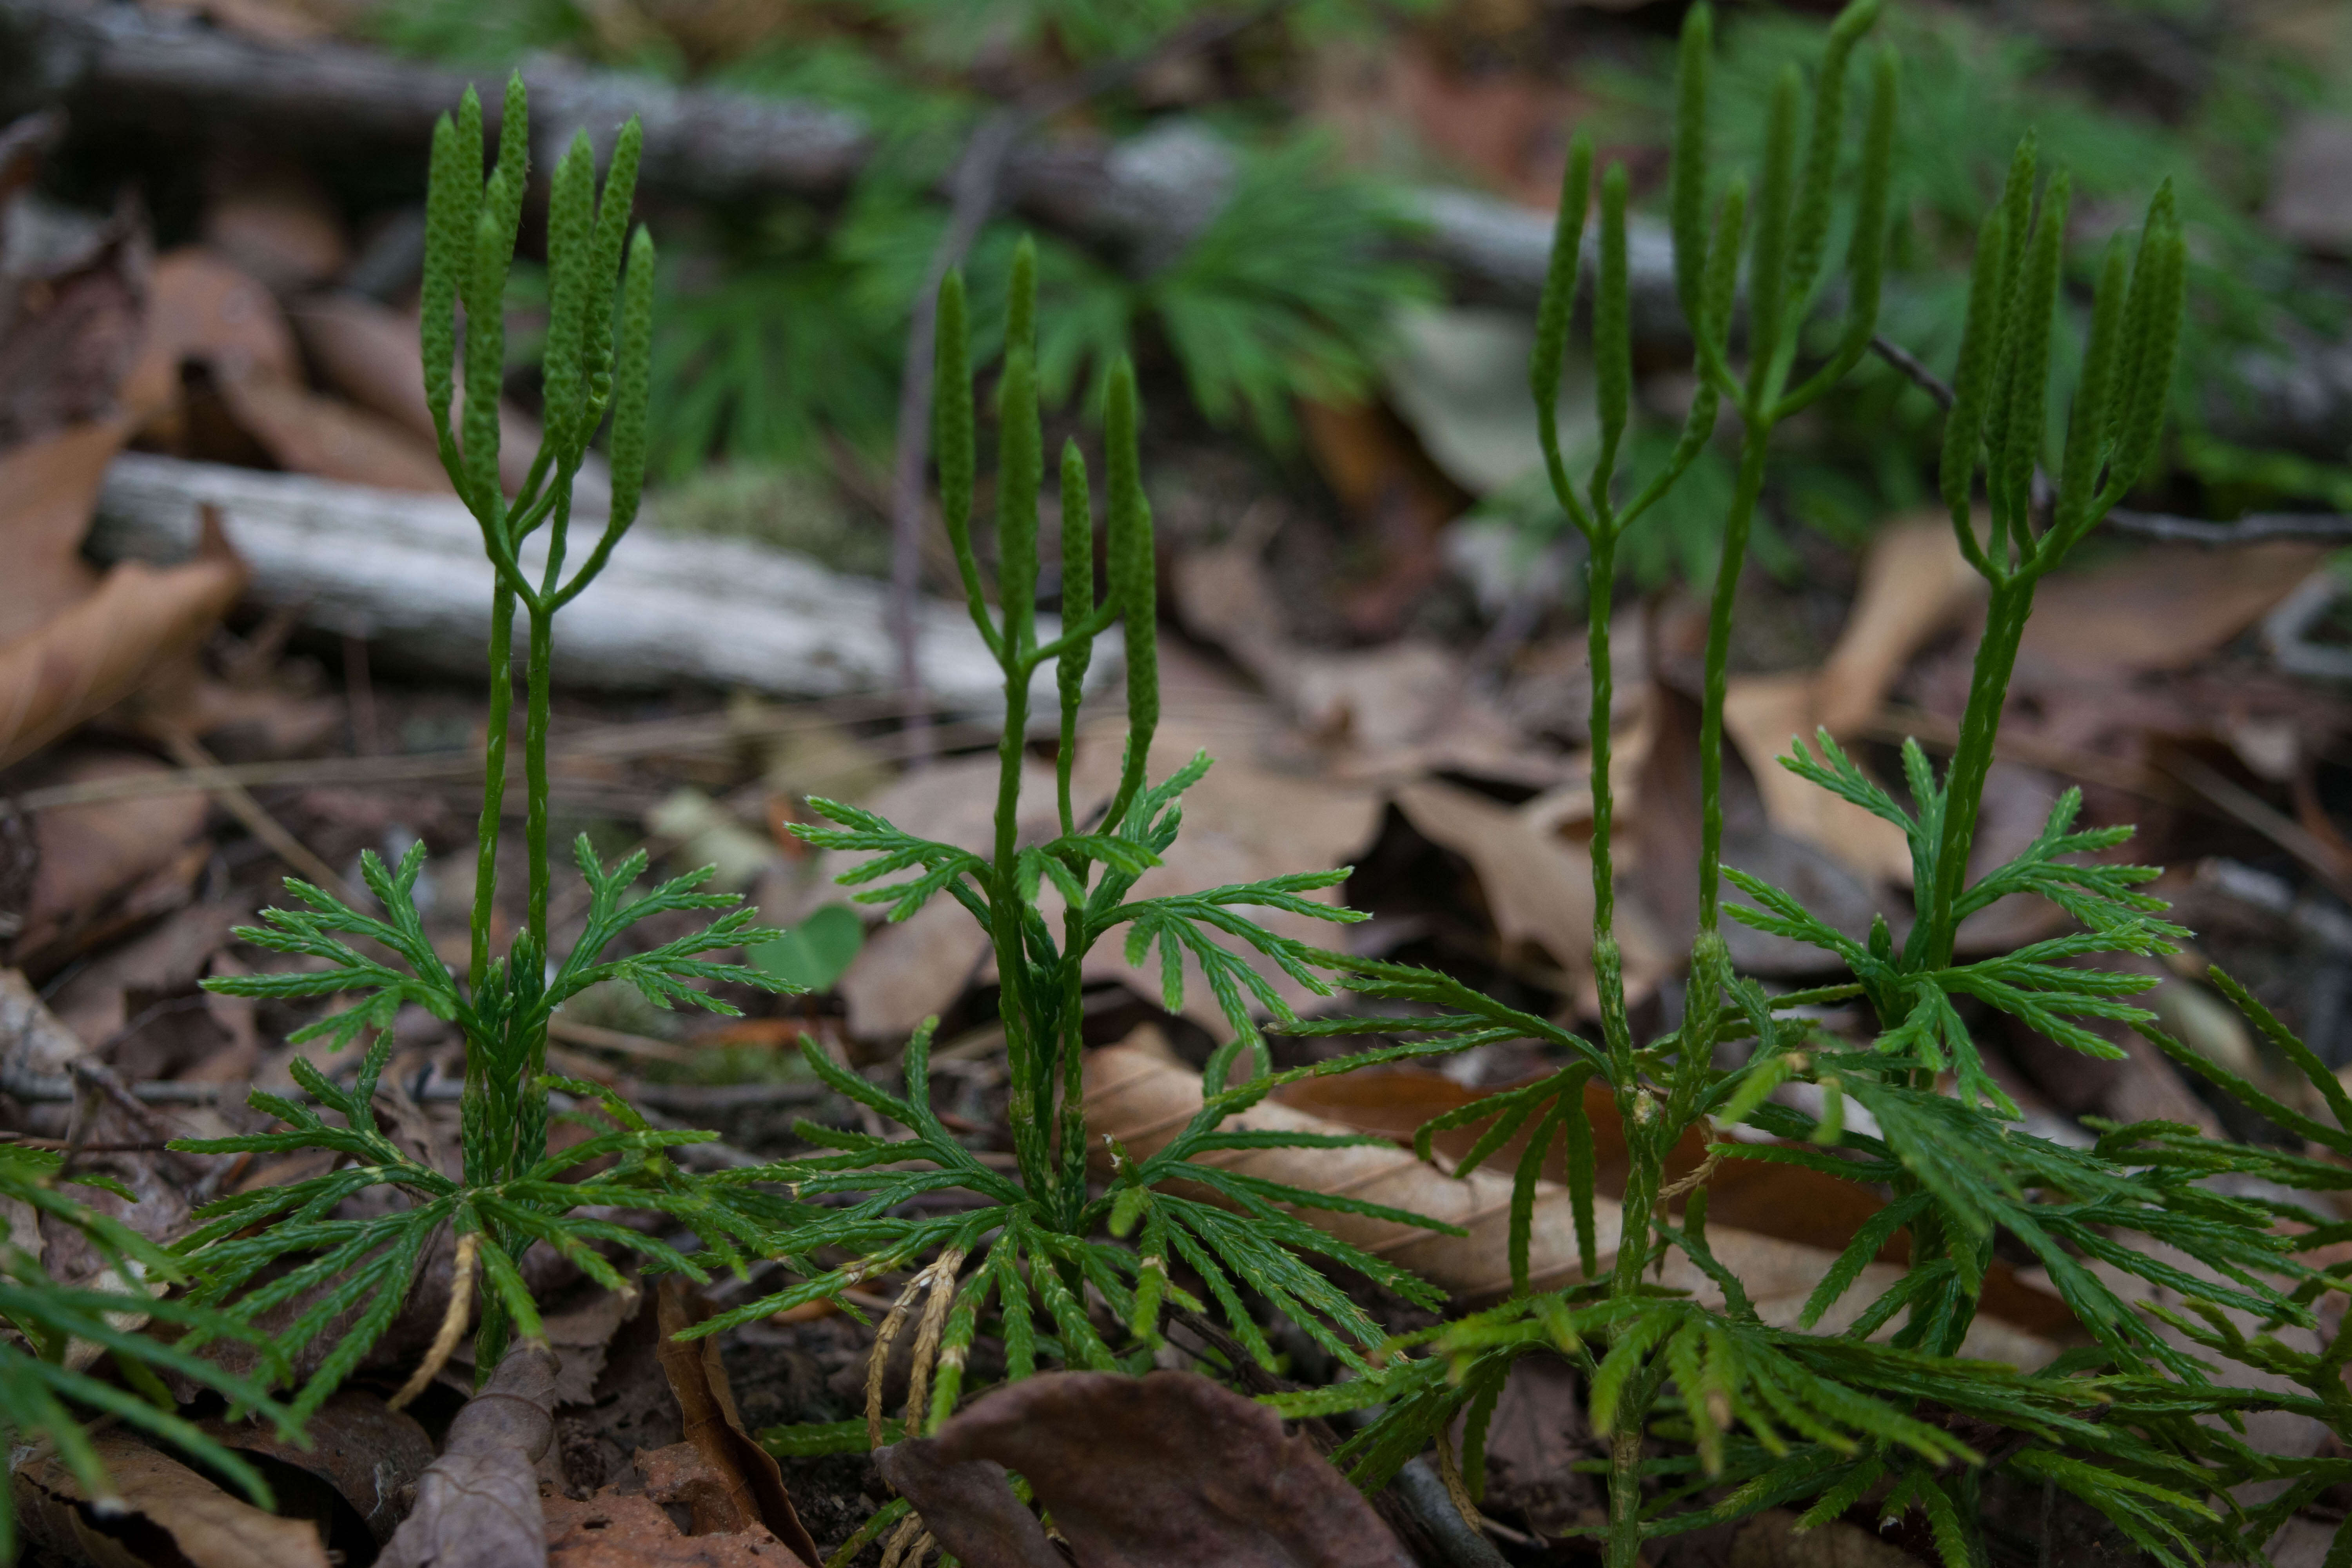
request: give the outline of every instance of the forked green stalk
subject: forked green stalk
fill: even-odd
[[[1876,20],[1880,0],[1853,0],[1833,23],[1815,82],[1809,140],[1801,172],[1797,150],[1802,87],[1793,65],[1774,84],[1752,221],[1745,303],[1747,374],[1734,376],[1730,315],[1693,296],[1693,270],[1677,261],[1677,279],[1707,379],[1738,413],[1742,427],[1739,461],[1709,607],[1700,740],[1702,830],[1698,921],[1705,936],[1718,929],[1722,846],[1722,721],[1733,611],[1776,426],[1833,389],[1866,353],[1875,324],[1882,282],[1896,107],[1896,65],[1892,49],[1881,49],[1872,61],[1873,98],[1863,142],[1853,233],[1846,263],[1848,295],[1844,325],[1833,356],[1793,388],[1790,385],[1805,323],[1815,300],[1842,153],[1846,68],[1853,50]],[[1693,8],[1685,24],[1675,141],[1673,208],[1677,255],[1698,245],[1707,165],[1706,81],[1712,18],[1704,3]],[[1726,216],[1745,190],[1736,184],[1726,195]],[[1737,247],[1737,224],[1727,237]]]
[[[929,1023],[907,1043],[903,1093],[889,1092],[804,1047],[811,1068],[837,1090],[908,1130],[900,1140],[802,1123],[801,1135],[824,1152],[772,1170],[803,1199],[856,1194],[854,1207],[814,1210],[772,1238],[771,1255],[800,1262],[827,1248],[850,1258],[696,1327],[707,1334],[929,1258],[926,1289],[943,1290],[935,1382],[910,1398],[904,1429],[918,1434],[963,1397],[966,1355],[992,1311],[1009,1380],[1030,1375],[1050,1342],[1066,1366],[1147,1367],[1168,1306],[1207,1310],[1171,1272],[1186,1269],[1255,1358],[1271,1367],[1276,1353],[1243,1290],[1254,1291],[1346,1365],[1369,1371],[1382,1331],[1304,1256],[1331,1257],[1423,1303],[1438,1299],[1425,1283],[1306,1224],[1298,1214],[1325,1208],[1420,1222],[1384,1206],[1272,1183],[1199,1158],[1225,1149],[1360,1142],[1351,1137],[1223,1129],[1278,1083],[1254,1012],[1297,1021],[1255,959],[1322,994],[1329,956],[1267,930],[1243,911],[1255,907],[1340,922],[1362,918],[1315,897],[1346,878],[1344,868],[1145,899],[1134,888],[1177,837],[1180,797],[1211,765],[1203,754],[1154,784],[1149,763],[1159,709],[1154,544],[1139,458],[1139,405],[1133,370],[1122,361],[1109,373],[1104,429],[1108,597],[1097,605],[1088,471],[1074,443],[1061,454],[1062,630],[1048,640],[1037,628],[1038,527],[1045,465],[1034,357],[1034,254],[1024,243],[1013,258],[1004,359],[997,379],[996,606],[987,596],[973,538],[977,424],[963,281],[951,272],[940,288],[934,410],[941,510],[975,626],[1002,669],[1004,699],[992,840],[985,855],[910,836],[873,814],[834,801],[811,804],[838,826],[795,828],[811,844],[870,855],[844,882],[905,879],[858,895],[901,920],[942,892],[957,900],[989,934],[998,973],[1015,1169],[1004,1173],[982,1163],[929,1109]],[[1197,967],[1233,1034],[1209,1064],[1202,1111],[1149,1158],[1089,1147],[1082,1104],[1082,991],[1088,952],[1123,927],[1129,963],[1160,950],[1164,1005],[1180,1010],[1189,967]],[[1118,777],[1099,804],[1076,796],[1073,760],[1091,645],[1116,622],[1124,633],[1128,731]],[[1024,843],[1019,809],[1034,684],[1051,663],[1059,701],[1055,837]],[[946,1187],[961,1187],[980,1201],[944,1215],[908,1210],[909,1199]],[[1171,1179],[1199,1184],[1230,1207],[1163,1190]],[[1096,1296],[1120,1325],[1108,1335],[1087,1312]],[[1107,1192],[1088,1171],[1089,1152],[1110,1156]],[[876,1421],[847,1436],[859,1446],[883,1436]],[[1061,903],[1058,941],[1047,901]]]
[[[375,1036],[348,1088],[298,1058],[295,1079],[340,1124],[305,1105],[257,1091],[253,1105],[291,1129],[187,1145],[212,1153],[331,1149],[339,1158],[329,1175],[220,1201],[184,1242],[199,1300],[226,1303],[249,1322],[281,1311],[271,1345],[290,1361],[331,1331],[335,1340],[293,1405],[314,1410],[400,1314],[429,1245],[444,1229],[474,1241],[485,1285],[475,1359],[482,1375],[495,1366],[512,1331],[537,1337],[540,1320],[517,1259],[542,1242],[614,1289],[623,1279],[593,1242],[638,1253],[701,1278],[708,1270],[664,1241],[578,1210],[593,1205],[665,1212],[702,1237],[708,1260],[734,1268],[761,1247],[774,1201],[744,1185],[683,1174],[664,1151],[709,1135],[656,1132],[604,1089],[566,1082],[563,1089],[605,1115],[606,1131],[551,1156],[544,1037],[551,1015],[568,998],[605,980],[632,984],[654,1003],[736,1010],[690,983],[718,980],[782,990],[760,972],[700,957],[768,937],[740,907],[690,934],[610,960],[605,952],[632,925],[656,913],[730,907],[736,899],[697,891],[709,868],[637,892],[643,853],[604,868],[582,838],[574,849],[591,895],[581,938],[560,960],[550,948],[547,749],[553,619],[600,574],[637,512],[646,454],[655,251],[645,231],[627,232],[642,133],[635,120],[621,129],[601,197],[589,142],[577,136],[553,173],[548,224],[550,310],[544,364],[545,437],[516,495],[505,494],[498,451],[504,299],[527,180],[528,110],[520,77],[509,82],[496,166],[484,180],[482,115],[472,89],[434,132],[420,327],[425,398],[448,479],[477,521],[493,571],[489,717],[467,979],[462,984],[436,952],[412,896],[424,862],[421,845],[394,871],[369,853],[361,868],[380,915],[345,907],[320,889],[289,881],[303,910],[270,909],[241,939],[307,961],[306,967],[207,983],[232,994],[359,998],[294,1034],[345,1046]],[[382,1136],[372,1103],[403,1003],[459,1026],[467,1043],[460,1179],[451,1180]],[[514,704],[513,618],[527,616],[522,700],[527,921],[502,958],[490,948]],[[608,415],[613,508],[593,552],[565,575],[573,482]],[[341,1200],[378,1185],[400,1189],[405,1201],[365,1217],[340,1217]],[[458,305],[465,307],[464,411],[453,425]],[[522,570],[523,544],[544,527],[547,560],[535,583]],[[580,1168],[608,1155],[614,1163],[582,1181]]]
[[[2010,679],[2038,584],[2130,489],[2153,457],[2169,390],[2183,306],[2185,254],[2168,181],[2152,199],[2128,271],[2120,237],[2110,244],[2101,268],[2092,321],[2055,489],[2046,507],[2035,499],[2069,194],[2066,174],[2053,175],[2034,209],[2035,145],[2028,136],[2012,164],[2003,201],[1984,225],[1974,267],[1953,406],[1947,422],[1940,488],[1962,552],[1992,590],[1958,743],[1944,785],[1945,801],[1932,889],[1906,945],[1906,957],[1932,967],[1950,962],[1979,811]],[[1973,515],[1970,483],[1981,466],[1990,525],[1980,542]]]
[[[1353,990],[1427,1010],[1316,1021],[1301,1033],[1420,1036],[1412,1055],[1533,1039],[1565,1059],[1557,1072],[1433,1118],[1415,1136],[1480,1127],[1454,1170],[1465,1176],[1524,1136],[1511,1186],[1510,1300],[1402,1341],[1428,1350],[1345,1384],[1276,1400],[1293,1416],[1382,1407],[1336,1455],[1370,1489],[1464,1420],[1472,1456],[1514,1359],[1549,1350],[1578,1363],[1612,1453],[1602,1550],[1612,1568],[1638,1563],[1645,1541],[1789,1505],[1809,1527],[1867,1508],[1924,1521],[1946,1568],[1980,1568],[1980,1477],[1991,1465],[2089,1502],[2166,1568],[2246,1557],[2284,1513],[2226,1521],[2209,1502],[2247,1476],[2287,1471],[2200,1422],[2279,1397],[2213,1387],[2207,1369],[2117,1293],[2116,1275],[2192,1294],[2231,1354],[2291,1362],[2231,1337],[2229,1312],[2275,1324],[2311,1321],[2270,1205],[2217,1193],[2203,1180],[2251,1160],[2163,1123],[2110,1130],[2088,1151],[2032,1136],[1980,1057],[1966,1006],[2000,1012],[2060,1049],[2120,1055],[2082,1019],[2155,1028],[2129,998],[2154,980],[2080,964],[2098,952],[2164,955],[2186,937],[2139,887],[2158,873],[2105,858],[2128,828],[2075,829],[2079,795],[2063,797],[2031,846],[1970,882],[1965,864],[2009,676],[2037,581],[2128,489],[2155,448],[2181,307],[2181,247],[2168,193],[2158,193],[2127,282],[2119,247],[2107,258],[2054,498],[2045,517],[2033,501],[2063,227],[2063,182],[2033,224],[2033,158],[2024,151],[1980,247],[1942,480],[1963,550],[1994,586],[1960,746],[1942,784],[1916,744],[1903,753],[1913,805],[1904,807],[1824,733],[1783,765],[1904,831],[1916,868],[1912,934],[1901,954],[1884,919],[1857,942],[1784,890],[1720,861],[1722,708],[1734,595],[1776,425],[1833,387],[1867,350],[1874,326],[1895,106],[1892,59],[1877,59],[1846,268],[1846,316],[1826,362],[1800,378],[1795,367],[1826,244],[1843,118],[1841,76],[1874,11],[1864,0],[1833,26],[1801,160],[1798,79],[1776,86],[1754,205],[1734,182],[1709,217],[1705,156],[1709,14],[1695,6],[1684,31],[1672,187],[1677,285],[1708,391],[1741,416],[1741,464],[1711,609],[1705,689],[1703,910],[1682,1024],[1646,1046],[1631,1039],[1613,938],[1608,727],[1608,576],[1626,514],[1612,512],[1609,478],[1625,416],[1621,180],[1604,177],[1594,333],[1601,439],[1591,481],[1570,483],[1550,426],[1591,172],[1588,150],[1573,148],[1531,372],[1553,493],[1591,544],[1595,909],[1602,1041],[1597,1044],[1429,969],[1335,957]],[[1873,1189],[1873,1208],[1789,1327],[1771,1326],[1706,1237],[1706,1182],[1727,1158],[1769,1160]],[[2031,1253],[2095,1344],[2039,1373],[1958,1361],[2000,1239]],[[1853,982],[1774,995],[1733,973],[1718,925],[1722,880],[1754,901],[1727,911],[1746,925],[1832,953]],[[1973,912],[2014,895],[2050,900],[2081,929],[2008,952],[1958,962],[1952,933]],[[1613,1268],[1600,1266],[1592,1140],[1581,1096],[1596,1075],[1613,1095],[1628,1155]],[[1563,1151],[1579,1258],[1545,1260],[1564,1289],[1536,1294],[1529,1228],[1554,1146]],[[1812,1332],[1899,1235],[1909,1264],[1834,1332]],[[1875,1010],[1880,1031],[1864,1046],[1823,1032],[1806,1010],[1860,995]],[[1651,1283],[1671,1251],[1721,1294],[1719,1309]],[[1666,1157],[1692,1131],[1707,1146],[1699,1168],[1665,1186]],[[1748,254],[1746,337],[1732,338],[1733,271]],[[1970,523],[1970,489],[1983,466],[1992,523],[1982,538]],[[1818,1115],[1781,1103],[1776,1090],[1801,1082],[1818,1091]],[[2336,1363],[2304,1357],[2295,1376],[2331,1388]],[[2346,1468],[2298,1469],[2304,1499]],[[2304,1131],[2318,1124],[2265,1099],[2263,1112]],[[1653,1460],[1644,1449],[1659,1435],[1694,1450]],[[1705,439],[1713,406],[1695,410],[1684,440]],[[2165,1260],[2186,1254],[2210,1272],[2193,1281]]]
[[[1564,470],[1554,412],[1591,184],[1591,143],[1580,133],[1571,146],[1530,374],[1552,493],[1587,542],[1595,972],[1609,1080],[1626,1136],[1630,1165],[1611,1296],[1627,1300],[1641,1291],[1666,1152],[1687,1123],[1699,1080],[1688,1068],[1710,1052],[1716,1000],[1728,978],[1716,930],[1721,828],[1721,722],[1731,609],[1774,425],[1832,387],[1857,358],[1874,324],[1894,116],[1893,60],[1880,58],[1850,265],[1853,301],[1840,353],[1792,395],[1787,389],[1800,330],[1815,289],[1840,153],[1846,58],[1876,16],[1876,0],[1857,0],[1834,25],[1816,89],[1812,137],[1801,183],[1794,170],[1799,85],[1792,68],[1776,88],[1749,260],[1746,380],[1732,377],[1730,332],[1738,255],[1748,220],[1746,185],[1731,184],[1708,224],[1706,141],[1711,14],[1703,3],[1687,15],[1681,49],[1669,205],[1675,231],[1677,291],[1698,346],[1700,381],[1677,445],[1664,468],[1621,510],[1612,491],[1631,405],[1632,363],[1623,167],[1612,165],[1601,183],[1601,229],[1592,331],[1600,441],[1598,458],[1581,494]],[[1611,720],[1613,685],[1609,632],[1617,545],[1626,530],[1669,489],[1710,439],[1726,397],[1743,417],[1739,475],[1710,613],[1702,740],[1701,941],[1694,955],[1689,1022],[1668,1107],[1653,1099],[1630,1029],[1614,918]],[[1609,1568],[1631,1568],[1640,1553],[1641,1457],[1656,1380],[1642,1376],[1619,1398],[1612,1437]],[[1559,1105],[1546,1123],[1582,1112]],[[1582,1078],[1560,1087],[1580,1097]]]

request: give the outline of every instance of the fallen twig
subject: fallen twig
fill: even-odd
[[[345,879],[275,817],[240,784],[226,782],[212,792],[241,825],[290,868],[348,904],[358,896]],[[214,769],[220,764],[193,736],[174,726],[162,727],[158,737],[182,769]]]

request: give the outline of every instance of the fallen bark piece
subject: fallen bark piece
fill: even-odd
[[[68,0],[4,0],[0,18],[15,35],[23,71],[60,92],[154,112],[159,102],[173,102],[299,134],[331,130],[339,138],[425,143],[436,117],[456,102],[467,81],[455,73],[342,45],[278,46],[241,38],[140,7],[90,7]],[[706,89],[675,90],[638,74],[591,70],[543,56],[526,64],[536,163],[551,167],[576,129],[604,142],[633,113],[644,122],[644,184],[698,197],[726,199],[760,192],[826,193],[845,186],[885,142],[860,116],[819,104]],[[1130,250],[1145,262],[1180,248],[1221,207],[1237,158],[1231,148],[1203,136],[1177,138],[1164,132],[1126,141],[1064,136],[1015,149],[1003,174],[1007,199],[1054,225]],[[1406,209],[1424,227],[1423,248],[1477,289],[1530,305],[1541,289],[1553,231],[1550,215],[1469,190],[1412,190]],[[1632,256],[1638,326],[1676,321],[1670,245],[1662,227],[1641,226]],[[495,127],[499,109],[493,94],[485,119]]]
[[[1138,1379],[1117,1373],[1066,1373],[1040,1374],[982,1398],[886,1474],[938,1484],[923,1521],[944,1549],[968,1563],[1022,1568],[1054,1561],[1054,1554],[982,1558],[981,1550],[1019,1545],[1000,1503],[971,1510],[950,1505],[981,1479],[972,1463],[989,1461],[1024,1475],[1082,1568],[1408,1568],[1411,1560],[1370,1505],[1303,1437],[1286,1436],[1274,1411],[1194,1373],[1156,1371]]]
[[[551,1444],[557,1360],[546,1346],[524,1343],[510,1351],[485,1385],[453,1420],[442,1455],[427,1467],[418,1483],[416,1504],[378,1558],[379,1568],[534,1568],[547,1560],[546,1525],[535,1467]]]
[[[90,548],[104,560],[183,560],[198,542],[197,508],[216,505],[251,575],[250,595],[269,605],[299,608],[308,625],[384,643],[390,652],[425,668],[474,679],[489,626],[493,567],[483,558],[478,525],[456,499],[411,495],[296,476],[134,454],[117,458],[107,475]],[[618,546],[606,571],[582,595],[584,612],[558,622],[552,668],[559,682],[613,689],[658,689],[682,679],[792,695],[828,696],[895,688],[898,658],[885,626],[886,585],[741,541],[666,536],[641,522]],[[921,606],[924,689],[950,706],[982,711],[1002,703],[1002,674],[961,606],[929,600]],[[1119,667],[1115,638],[1097,646],[1092,679],[1113,680]],[[527,574],[544,565],[544,530],[522,552]],[[1041,668],[1035,700],[1051,712],[1054,674]],[[1041,640],[1058,629],[1041,618]]]
[[[109,1432],[92,1438],[120,1506],[100,1509],[101,1500],[87,1496],[66,1466],[52,1457],[32,1458],[14,1471],[13,1484],[20,1519],[33,1542],[67,1558],[121,1568],[327,1568],[330,1560],[319,1534],[308,1521],[278,1518],[226,1491],[208,1478],[121,1432]]]

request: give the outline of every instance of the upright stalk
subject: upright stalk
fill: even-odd
[[[481,107],[473,89],[435,128],[419,315],[425,395],[445,472],[478,523],[494,576],[488,657],[489,706],[468,957],[467,1071],[464,1110],[468,1182],[503,1181],[542,1157],[545,1144],[544,1032],[539,1025],[549,963],[548,738],[552,618],[594,578],[634,519],[642,489],[648,398],[654,251],[647,235],[627,233],[643,130],[634,120],[620,129],[600,198],[593,152],[584,132],[575,136],[553,173],[548,206],[549,322],[543,363],[546,434],[512,502],[500,486],[499,405],[505,362],[503,304],[529,174],[527,94],[519,74],[508,81],[496,163],[485,180]],[[513,625],[518,611],[528,616],[523,720],[527,908],[525,929],[501,967],[490,952],[514,698]],[[588,447],[611,414],[612,512],[586,564],[563,579],[572,486]],[[542,523],[550,526],[548,562],[538,584],[523,576],[518,550]],[[467,398],[455,426],[456,309],[467,312],[462,359]]]
[[[1601,287],[1593,318],[1602,444],[1589,509],[1577,506],[1556,456],[1550,397],[1559,358],[1545,347],[1545,331],[1565,331],[1566,310],[1549,298],[1539,321],[1536,394],[1553,489],[1591,545],[1595,973],[1614,1094],[1630,1157],[1612,1298],[1638,1293],[1655,1241],[1663,1240],[1663,1161],[1693,1115],[1727,976],[1720,936],[1723,720],[1732,616],[1775,426],[1834,385],[1866,346],[1874,321],[1893,130],[1894,73],[1890,58],[1879,59],[1848,268],[1853,279],[1840,353],[1791,394],[1789,384],[1824,250],[1841,148],[1844,81],[1850,54],[1875,19],[1878,0],[1855,0],[1832,26],[1815,91],[1810,144],[1799,163],[1800,79],[1791,67],[1776,85],[1751,226],[1746,184],[1731,182],[1710,228],[1707,222],[1706,104],[1712,16],[1703,3],[1687,13],[1682,41],[1670,193],[1677,293],[1696,343],[1700,387],[1670,468],[1621,512],[1612,506],[1608,482],[1624,420],[1631,357],[1622,313],[1622,174],[1604,184]],[[1700,738],[1702,812],[1698,933],[1670,1092],[1662,1100],[1647,1082],[1632,1042],[1614,932],[1608,709],[1612,685],[1606,623],[1617,539],[1711,438],[1720,400],[1728,398],[1742,418],[1739,468],[1709,606]],[[1626,1381],[1613,1413],[1606,1555],[1610,1568],[1636,1568],[1643,1542],[1642,1457],[1649,1413],[1665,1370],[1654,1363]],[[1732,373],[1730,330],[1742,241],[1748,247],[1747,374]],[[1564,269],[1559,246],[1576,237],[1565,200],[1552,262],[1555,279]],[[1687,1216],[1693,1228],[1703,1223],[1703,1189]],[[1581,181],[1572,151],[1570,184]]]
[[[1976,823],[2014,664],[2031,612],[2037,581],[2032,574],[2019,574],[1996,583],[1989,603],[1985,628],[1973,662],[1970,686],[1953,759],[1947,775],[1945,816],[1936,863],[1937,875],[1925,926],[1929,934],[1928,949],[1921,957],[1927,967],[1939,967],[1950,962],[1956,937],[1955,906],[1965,890]]]
[[[1588,643],[1591,686],[1590,721],[1592,827],[1590,849],[1592,865],[1596,990],[1605,1040],[1612,1053],[1630,1069],[1632,1040],[1623,990],[1622,957],[1614,933],[1612,741],[1610,718],[1613,709],[1613,666],[1610,635],[1617,538],[1613,531],[1594,535],[1588,552],[1587,599],[1589,611]]]
[[[1768,419],[1747,423],[1743,432],[1740,463],[1732,505],[1727,518],[1717,578],[1711,595],[1705,661],[1700,740],[1702,839],[1699,867],[1699,921],[1702,936],[1715,935],[1718,928],[1721,877],[1723,731],[1731,624],[1755,511],[1760,499],[1773,425]]]
[[[1011,1088],[1007,1111],[1024,1186],[1040,1194],[1051,1189],[1052,1174],[1045,1137],[1052,1117],[1054,1037],[1035,1030],[1038,999],[1031,995],[1022,926],[1024,904],[1018,894],[1017,833],[1020,774],[1025,743],[1029,679],[1024,664],[1008,647],[1004,659],[1005,720],[1001,742],[990,908],[992,942],[999,972],[999,1012],[1006,1035]]]
[[[526,836],[528,849],[528,930],[541,962],[549,952],[548,909],[550,874],[548,832],[549,782],[547,751],[549,720],[552,611],[542,604],[532,608],[530,624],[525,749],[527,805]]]
[[[478,993],[485,983],[490,961],[489,940],[494,919],[498,858],[505,788],[508,740],[513,696],[512,664],[512,629],[516,605],[513,591],[502,579],[495,585],[488,647],[489,705],[486,736],[484,799],[478,826],[477,868],[471,922],[469,988]]]

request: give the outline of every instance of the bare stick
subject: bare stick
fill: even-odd
[[[278,822],[242,784],[224,782],[214,792],[239,822],[288,866],[349,905],[359,898],[333,868]],[[162,731],[161,739],[176,762],[188,770],[219,770],[220,764],[195,739],[173,726]]]

